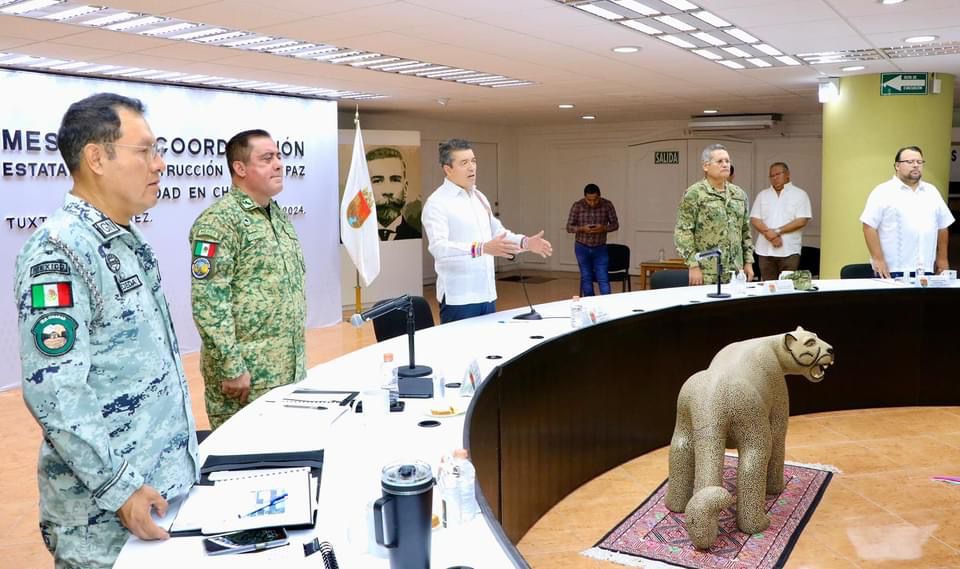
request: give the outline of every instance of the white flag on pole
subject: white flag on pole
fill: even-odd
[[[368,286],[378,275],[380,271],[379,239],[376,207],[364,150],[359,122],[356,120],[356,131],[351,163],[341,205],[340,219],[341,239],[357,269],[364,286]]]

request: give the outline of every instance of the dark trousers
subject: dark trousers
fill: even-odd
[[[445,296],[440,305],[440,314],[441,324],[447,323],[492,313],[496,311],[495,301],[460,305],[450,305],[446,303]]]
[[[580,297],[594,296],[593,280],[597,281],[601,295],[611,294],[608,271],[609,259],[607,248],[605,244],[591,247],[575,241],[575,251],[580,273]]]
[[[779,257],[758,255],[761,280],[777,280],[781,271],[794,271],[798,269],[800,260],[800,254],[796,254],[785,257]]]

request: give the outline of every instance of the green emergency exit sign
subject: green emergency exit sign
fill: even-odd
[[[928,94],[928,73],[881,73],[881,95],[924,95]]]

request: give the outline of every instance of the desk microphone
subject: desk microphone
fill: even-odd
[[[719,248],[712,249],[696,253],[695,258],[698,261],[702,259],[707,258],[714,256],[720,256],[721,252]]]
[[[407,293],[399,297],[386,301],[366,311],[351,316],[351,322],[355,327],[359,327],[366,321],[378,318],[395,310],[402,310],[406,312],[406,332],[408,340],[409,365],[396,367],[399,377],[420,377],[429,375],[433,371],[431,367],[423,365],[415,365],[415,348],[414,337],[416,329],[413,300]]]
[[[405,294],[404,295],[375,306],[361,313],[356,313],[352,315],[350,320],[352,325],[359,328],[365,321],[371,320],[379,317],[394,310],[405,310],[411,301],[409,295]]]
[[[719,248],[715,248],[696,253],[695,258],[697,261],[711,257],[716,257],[717,263],[717,291],[714,293],[709,293],[706,295],[710,298],[730,298],[730,294],[721,292],[721,280],[723,273],[722,269],[721,252]]]
[[[530,309],[530,312],[514,316],[513,319],[524,320],[541,320],[542,316],[535,310],[529,297],[522,269],[518,266],[518,270],[520,278],[520,282],[525,298]],[[512,261],[515,260],[517,257],[516,255],[509,259]]]

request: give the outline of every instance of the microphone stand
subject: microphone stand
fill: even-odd
[[[728,293],[721,293],[721,282],[723,273],[722,268],[721,256],[719,252],[715,255],[717,260],[717,291],[714,293],[708,293],[706,297],[713,298],[729,298],[732,296]]]
[[[416,365],[415,360],[415,345],[414,341],[415,329],[415,314],[412,298],[406,303],[407,323],[408,350],[409,362],[408,366],[399,366],[397,369],[398,377],[421,377],[429,375],[433,371],[431,367],[423,365]]]
[[[526,313],[514,316],[513,319],[522,320],[541,320],[542,316],[535,310],[530,300],[522,271],[518,264],[518,269],[520,276],[520,283],[530,310],[528,313]]]

